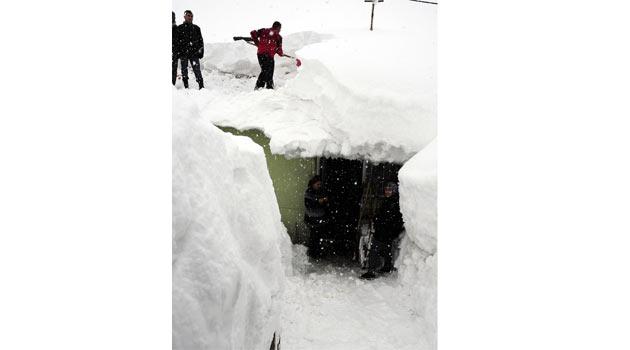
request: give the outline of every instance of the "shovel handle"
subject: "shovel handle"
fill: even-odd
[[[236,36],[232,38],[234,41],[243,40],[247,43],[254,46],[258,46],[254,43],[253,44],[253,39],[250,37],[240,37]],[[298,67],[301,65],[301,61],[295,57],[285,54],[283,54],[282,57],[286,57],[289,58],[296,60]]]
[[[250,43],[254,40],[250,37],[240,37],[237,36],[233,37],[233,39],[234,41],[243,40],[249,43]]]

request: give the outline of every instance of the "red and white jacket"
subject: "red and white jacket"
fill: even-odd
[[[258,48],[258,54],[264,54],[268,56],[273,58],[276,53],[281,56],[283,55],[282,44],[282,37],[279,32],[272,28],[263,28],[258,30],[254,30],[250,32],[251,37]]]

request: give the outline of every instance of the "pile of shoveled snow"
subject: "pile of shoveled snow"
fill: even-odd
[[[247,76],[257,76],[261,70],[256,56],[257,48],[241,39],[235,42],[205,43],[205,54],[201,62],[203,68],[207,70],[212,70],[233,75],[236,77]],[[287,35],[283,37],[283,47],[286,54],[294,55],[296,51],[302,48],[306,45],[317,43],[332,38],[332,35],[321,34],[314,32],[306,31]],[[275,73],[276,77],[281,77],[287,74],[296,72],[296,65],[293,60],[276,56],[275,65]]]
[[[271,152],[292,157],[332,156],[348,158],[363,158],[375,161],[405,162],[436,137],[436,7],[405,0],[387,2],[377,6],[374,31],[368,31],[370,5],[362,2],[312,2],[283,0],[273,4],[247,6],[242,1],[230,2],[220,1],[211,5],[214,11],[202,12],[208,16],[219,16],[215,13],[242,13],[231,23],[220,17],[217,23],[209,21],[201,26],[216,27],[216,34],[223,42],[206,44],[206,56],[203,61],[204,69],[226,73],[235,77],[258,75],[259,69],[254,47],[243,42],[232,42],[230,36],[247,36],[249,30],[262,26],[244,23],[244,19],[254,7],[258,17],[282,20],[286,52],[297,55],[304,63],[297,70],[292,60],[276,56],[275,91],[253,91],[253,85],[244,91],[223,90],[207,85],[210,93],[193,97],[205,119],[217,125],[246,129],[254,128],[262,130],[271,140]],[[286,21],[277,16],[286,12]]]
[[[218,125],[246,129],[254,128],[262,130],[271,140],[271,151],[276,154],[283,154],[290,157],[341,156],[348,158],[364,158],[376,161],[405,162],[436,136],[436,123],[435,112],[430,105],[422,105],[416,96],[390,95],[375,96],[368,94],[361,94],[340,83],[325,65],[316,60],[304,60],[303,67],[294,78],[286,81],[283,86],[274,91],[251,91],[221,95],[210,103],[204,103],[207,107],[202,110],[203,117]]]
[[[427,340],[432,350],[437,348],[437,219],[437,144],[434,140],[431,144],[416,155],[403,166],[399,172],[401,209],[405,223],[406,233],[401,245],[401,252],[397,262],[400,283],[414,295],[412,306],[422,320],[422,332],[421,337]]]
[[[285,274],[290,267],[291,251],[290,240],[280,220],[280,214],[262,149],[248,138],[232,136],[201,120],[197,106],[175,89],[173,93],[173,310],[173,349],[268,349],[274,332],[280,331],[280,307],[286,279]]]

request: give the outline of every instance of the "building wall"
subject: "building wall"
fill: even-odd
[[[255,142],[263,147],[271,179],[272,179],[283,223],[287,229],[293,243],[301,243],[305,242],[308,235],[307,230],[303,222],[304,210],[304,192],[307,187],[309,179],[317,173],[317,158],[301,158],[289,159],[281,155],[277,155],[271,154],[269,145],[270,139],[266,137],[262,131],[255,129],[241,131],[234,128],[225,127],[221,127],[222,130],[236,135],[248,136]]]

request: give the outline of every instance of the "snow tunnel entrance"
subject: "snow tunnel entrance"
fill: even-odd
[[[272,180],[282,219],[293,244],[307,244],[310,233],[304,222],[304,194],[310,178],[316,174],[321,176],[324,188],[330,193],[329,211],[331,228],[325,239],[321,241],[324,257],[359,262],[366,253],[365,248],[362,244],[369,232],[366,228],[372,220],[383,196],[383,189],[386,182],[391,181],[397,182],[401,164],[384,162],[377,163],[366,160],[353,160],[341,158],[288,158],[282,155],[272,154],[269,145],[270,140],[261,130],[253,129],[243,131],[229,127],[220,127],[223,131],[242,136],[247,136],[263,148],[270,176]]]
[[[320,158],[318,170],[325,188],[330,194],[329,212],[331,221],[330,239],[322,241],[325,255],[348,259],[362,263],[367,253],[367,246],[370,224],[383,197],[384,186],[388,181],[398,182],[398,172],[402,164],[384,162],[378,163],[362,160],[351,160],[339,158]]]

